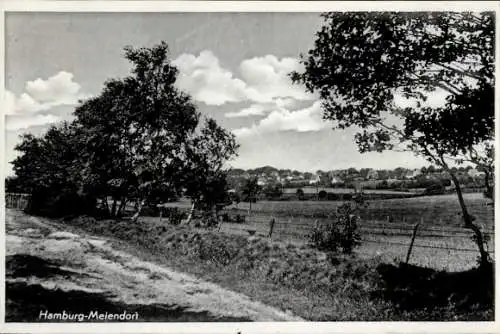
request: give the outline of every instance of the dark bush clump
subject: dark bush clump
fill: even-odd
[[[164,215],[168,220],[170,224],[175,225],[179,225],[182,221],[182,220],[187,218],[187,214],[176,208],[168,208],[164,209]]]
[[[309,236],[309,240],[312,245],[319,250],[330,252],[337,252],[341,249],[344,254],[351,254],[354,248],[360,244],[360,235],[359,235],[357,223],[359,216],[353,214],[354,210],[354,206],[349,203],[346,203],[339,207],[339,208],[334,222],[327,225],[316,225],[311,232]]]
[[[70,189],[57,190],[43,189],[38,189],[32,193],[30,202],[25,211],[29,214],[54,218],[67,217],[69,216],[74,217],[85,214],[88,215],[94,215],[98,214],[96,207],[96,203],[95,199],[89,196],[83,196]]]

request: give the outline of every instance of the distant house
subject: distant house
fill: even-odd
[[[282,180],[278,171],[273,171],[270,176],[271,176],[271,178],[278,182],[281,182]]]
[[[400,182],[400,181],[394,178],[390,178],[386,180],[388,185],[394,184],[395,183]]]
[[[264,177],[260,177],[257,180],[257,184],[260,186],[264,186],[268,184],[266,183],[268,183],[266,178]]]
[[[377,180],[379,176],[378,173],[378,171],[371,169],[370,169],[367,174],[367,179],[370,180]]]
[[[468,172],[468,174],[469,176],[474,178],[475,177],[482,177],[486,174],[482,171],[478,171],[478,170],[474,168],[475,169],[470,169]]]
[[[299,178],[294,178],[289,181],[291,183],[289,184],[296,185],[300,185],[304,184],[305,181],[303,179]]]
[[[320,175],[317,174],[315,175],[309,180],[309,184],[311,185],[319,183],[321,180]]]
[[[413,179],[420,175],[422,173],[420,169],[413,169],[415,170],[411,170],[407,171],[405,175],[404,174],[404,178],[409,179]]]
[[[343,180],[336,176],[332,176],[331,180],[331,184],[333,185],[338,184],[340,184],[344,182]]]

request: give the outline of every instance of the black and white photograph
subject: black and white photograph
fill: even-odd
[[[69,323],[84,326],[116,324],[125,331],[155,324],[164,332],[182,331],[197,322],[199,334],[220,325],[220,332],[238,333],[291,331],[328,332],[336,326],[370,322],[388,323],[392,332],[416,330],[419,325],[451,326],[471,332],[495,333],[495,237],[496,151],[495,90],[498,3],[494,1],[465,6],[411,7],[375,1],[356,9],[327,2],[313,10],[286,2],[244,4],[224,1],[216,3],[168,7],[168,1],[133,10],[132,5],[94,9],[91,0],[72,9],[41,0],[37,6],[3,6],[4,87],[2,91],[4,203],[2,217],[3,262],[2,331],[36,332],[34,324],[60,330]],[[267,323],[263,328],[249,327],[252,322]],[[390,327],[405,321],[404,327]]]

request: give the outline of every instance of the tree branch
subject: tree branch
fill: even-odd
[[[462,94],[461,90],[457,87],[454,86],[447,82],[443,81],[436,80],[432,80],[428,77],[423,76],[418,74],[414,72],[410,72],[411,75],[412,73],[415,77],[415,84],[428,85],[432,85],[440,88],[454,95],[460,95]],[[404,85],[407,86],[412,86],[410,85]],[[446,86],[449,85],[450,87]]]
[[[474,79],[481,80],[484,78],[480,76],[473,73],[469,71],[466,71],[462,69],[455,68],[449,65],[444,64],[439,62],[437,62],[433,64],[435,64],[441,67],[459,74],[462,75],[467,76]]]

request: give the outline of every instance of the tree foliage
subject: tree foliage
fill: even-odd
[[[256,201],[257,197],[261,190],[261,186],[258,183],[258,181],[256,177],[252,178],[250,178],[246,180],[242,188],[241,192],[243,196],[242,201],[246,201],[251,203]]]
[[[319,92],[325,112],[325,118],[334,121],[334,126],[341,128],[356,126],[361,130],[356,137],[361,151],[378,151],[393,148],[396,143],[406,143],[410,149],[427,156],[431,153],[454,155],[468,152],[470,147],[492,139],[494,124],[494,15],[490,13],[359,13],[324,13],[325,24],[318,33],[314,48],[302,60],[305,66],[305,73],[292,73],[294,81],[303,82],[310,91]],[[446,105],[435,107],[426,103],[430,95],[437,93],[447,95]],[[394,102],[397,96],[410,99],[412,106],[400,107]]]

